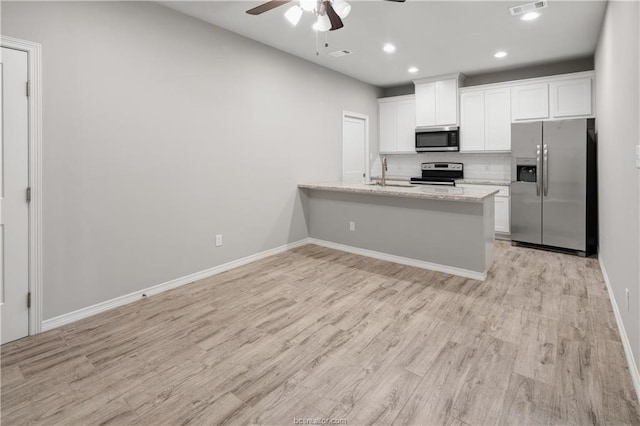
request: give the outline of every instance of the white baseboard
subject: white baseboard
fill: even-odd
[[[108,310],[140,300],[143,294],[150,296],[194,282],[265,258],[306,244],[314,244],[333,249],[410,266],[433,270],[450,274],[478,280],[485,280],[487,274],[454,267],[393,255],[312,238],[306,238],[296,242],[284,245],[252,255],[160,284],[133,292],[128,294],[68,313],[43,321],[41,329],[43,332],[98,314]]]
[[[610,281],[600,254],[599,253],[598,259],[611,302],[621,338],[625,354],[629,369],[638,400],[640,401],[640,376],[629,341],[615,297],[611,285]]]
[[[487,274],[455,267],[443,265],[385,253],[366,249],[359,248],[342,244],[313,238],[309,238],[307,242],[313,244],[337,250],[382,260],[420,268],[432,270],[445,273],[483,281],[486,279]]]
[[[134,302],[141,299],[143,294],[150,296],[194,282],[262,259],[309,243],[307,238],[299,241],[287,244],[252,255],[185,276],[160,284],[140,290],[103,302],[68,313],[43,321],[41,329],[42,332],[46,331],[80,320],[120,306]]]

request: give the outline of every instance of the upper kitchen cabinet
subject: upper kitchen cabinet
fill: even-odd
[[[549,87],[548,83],[542,83],[540,84],[531,84],[515,86],[511,90],[512,120],[515,122],[525,120],[543,120],[549,118],[549,97],[548,95]]]
[[[416,107],[415,98],[412,94],[407,96],[402,96],[378,99],[379,109],[380,147],[380,153],[386,154],[401,153],[410,153],[415,154],[415,127]]]
[[[459,124],[458,115],[458,89],[464,77],[461,73],[449,75],[427,78],[414,81],[415,87],[415,121],[416,127],[449,126],[455,126]]]
[[[476,91],[474,92],[461,93],[460,98],[461,111],[460,140],[460,152],[476,152],[485,150],[485,110],[484,99],[485,101],[484,91]]]
[[[511,147],[511,100],[509,88],[479,90],[474,88],[468,91],[461,90],[460,100],[461,108],[460,135],[460,152],[509,151]]]
[[[511,147],[511,98],[509,89],[496,89],[494,90],[489,90],[485,92],[485,150],[490,151],[510,151]]]
[[[511,82],[512,122],[536,120],[554,120],[559,119],[593,117],[594,113],[594,103],[593,92],[594,72],[584,72],[527,80],[527,82]]]
[[[592,101],[592,78],[576,78],[556,81],[550,83],[550,96],[551,114],[553,118],[567,118],[585,116],[589,116],[593,114]]]

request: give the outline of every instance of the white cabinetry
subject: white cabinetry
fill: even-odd
[[[460,97],[461,111],[460,140],[460,152],[509,151],[511,147],[511,97],[509,88],[475,91],[463,92]]]
[[[510,91],[507,89],[486,90],[485,95],[485,150],[490,151],[510,151],[511,147],[511,102]]]
[[[508,186],[467,184],[457,184],[458,187],[482,190],[496,190],[500,191],[494,196],[495,223],[495,232],[506,234],[510,234],[510,187]]]
[[[548,83],[534,84],[516,86],[511,89],[512,105],[512,117],[513,121],[531,120],[541,120],[549,118],[549,108]]]
[[[485,119],[484,92],[476,92],[462,93],[460,97],[461,111],[460,140],[460,152],[469,152],[484,151],[485,147]]]
[[[443,126],[453,126],[458,125],[458,89],[461,78],[460,74],[444,76],[414,81],[415,85],[416,117],[416,127]]]
[[[380,153],[416,153],[415,148],[415,114],[416,108],[414,96],[410,95],[379,99]]]
[[[588,116],[592,114],[592,78],[579,78],[577,79],[568,79],[552,82],[550,84],[550,96],[551,114],[553,118],[568,118],[580,116]]]
[[[429,83],[415,84],[416,108],[415,113],[417,126],[434,126],[436,122],[436,115],[435,82],[431,82]]]
[[[585,118],[594,116],[594,99],[593,95],[594,73],[590,72],[576,73],[529,80],[525,83],[511,82],[511,86],[512,122],[536,120],[558,120],[570,118]]]
[[[507,197],[496,195],[494,201],[495,199],[495,231],[498,232],[508,234],[510,233],[510,197]]]

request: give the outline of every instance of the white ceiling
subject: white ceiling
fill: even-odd
[[[344,21],[345,28],[328,33],[329,48],[323,48],[324,33],[320,33],[320,55],[316,56],[316,33],[310,27],[314,20],[309,12],[305,14],[297,27],[291,26],[283,16],[289,5],[282,6],[258,16],[247,15],[244,11],[259,4],[263,1],[235,1],[185,1],[162,3],[171,8],[376,86],[386,87],[407,83],[417,78],[456,72],[462,72],[470,75],[571,58],[590,56],[594,53],[606,3],[602,1],[550,1],[537,20],[526,22],[510,15],[508,7],[531,1],[428,1],[410,0],[400,3],[377,0],[349,0],[353,10]],[[334,59],[327,53],[341,49],[353,50],[352,55]],[[382,47],[386,41],[395,44],[398,50],[392,54],[383,53]],[[498,50],[508,51],[507,58],[497,59],[492,56]],[[416,74],[409,74],[406,69],[415,65],[420,71]]]

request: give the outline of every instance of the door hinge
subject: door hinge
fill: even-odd
[[[30,308],[31,306],[31,292],[28,292],[27,297],[27,308]]]
[[[26,96],[29,97],[30,97],[30,81],[27,81],[26,84]]]
[[[31,201],[31,189],[29,186],[26,190],[26,199],[27,203],[30,203]]]

